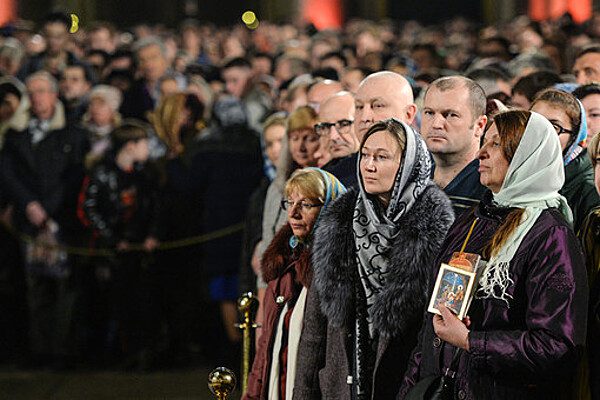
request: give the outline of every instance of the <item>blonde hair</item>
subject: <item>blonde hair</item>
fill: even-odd
[[[149,119],[152,123],[155,130],[160,139],[164,141],[172,152],[176,154],[181,154],[184,149],[183,145],[180,140],[179,131],[175,131],[175,127],[179,120],[185,106],[186,94],[182,92],[166,96],[161,101],[156,109],[151,114]]]
[[[294,131],[306,129],[314,129],[317,119],[317,113],[312,107],[308,106],[301,106],[291,113],[288,119],[287,126],[287,132],[288,134]]]
[[[322,175],[318,170],[312,169],[299,169],[293,173],[286,183],[284,194],[288,197],[292,192],[297,191],[308,198],[317,200],[324,203],[326,195],[326,187]]]
[[[278,112],[268,117],[263,124],[263,133],[273,126],[281,126],[285,128],[287,127],[287,117],[284,113],[280,112]]]

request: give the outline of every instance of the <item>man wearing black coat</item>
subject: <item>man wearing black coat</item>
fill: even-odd
[[[83,158],[87,150],[86,133],[81,129],[67,124],[63,106],[58,100],[58,88],[56,80],[47,72],[41,71],[33,74],[27,79],[26,84],[31,104],[30,112],[14,122],[6,135],[2,158],[2,178],[8,200],[14,207],[13,225],[20,231],[32,237],[42,234],[54,238],[60,243],[72,243],[81,234],[76,217],[76,202],[83,175]],[[27,262],[28,299],[30,311],[31,350],[36,355],[51,359],[67,355],[67,333],[70,328],[68,311],[72,307],[73,294],[69,292],[67,281],[70,271],[67,263],[53,263],[46,259]]]

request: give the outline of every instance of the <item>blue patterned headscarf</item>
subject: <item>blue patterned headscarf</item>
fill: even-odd
[[[587,138],[587,122],[586,113],[584,108],[580,100],[577,100],[580,109],[581,119],[580,126],[574,141],[569,147],[566,151],[563,157],[564,165],[566,166],[578,156],[583,150],[582,142],[584,142]]]
[[[313,167],[304,167],[301,171],[313,170],[320,173],[325,189],[325,197],[323,200],[323,204],[313,228],[313,232],[319,222],[322,211],[334,200],[347,191],[346,190],[345,186],[332,174],[319,168]],[[294,235],[289,239],[289,244],[291,248],[295,248],[301,241]]]
[[[564,153],[563,158],[563,162],[564,166],[568,165],[572,161],[583,151],[583,144],[587,138],[588,133],[587,130],[587,121],[585,109],[579,99],[576,99],[580,110],[581,120],[580,125],[574,141]],[[554,88],[571,94],[580,85],[573,83],[558,83],[553,86]]]
[[[318,171],[321,175],[326,188],[326,192],[323,206],[321,209],[321,211],[330,204],[330,202],[338,197],[342,194],[346,192],[345,186],[332,174],[319,168],[313,167],[307,167],[302,170],[313,170]]]

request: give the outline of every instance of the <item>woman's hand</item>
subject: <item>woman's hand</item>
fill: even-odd
[[[439,308],[438,308],[442,315],[441,316],[436,314],[433,317],[433,324],[434,330],[437,336],[444,341],[462,349],[469,350],[469,346],[468,337],[469,331],[467,326],[470,325],[470,321],[467,316],[464,322],[460,321],[448,308],[440,304]]]

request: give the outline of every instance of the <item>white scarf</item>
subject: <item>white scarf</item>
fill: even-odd
[[[562,151],[556,132],[548,120],[539,114],[532,111],[527,126],[507,171],[502,187],[498,193],[493,194],[494,202],[503,207],[515,207],[525,209],[523,220],[495,256],[490,259],[480,280],[479,297],[501,299],[508,303],[508,299],[513,297],[506,292],[510,284],[514,283],[510,276],[509,266],[521,243],[540,215],[546,208],[559,208],[568,222],[572,224],[572,213],[564,197],[558,193],[564,183],[564,171]]]
[[[301,334],[307,295],[307,288],[303,287],[297,300],[290,318],[288,333],[288,344],[285,399],[279,399],[280,379],[280,366],[279,362],[282,342],[283,338],[283,325],[285,317],[288,311],[288,304],[285,305],[279,317],[273,348],[271,355],[271,367],[269,375],[269,379],[268,400],[292,400],[297,363],[298,350]]]

